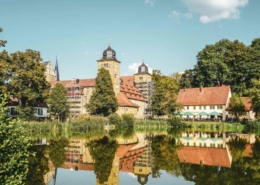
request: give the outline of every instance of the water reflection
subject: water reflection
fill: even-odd
[[[185,130],[150,132],[136,132],[132,129],[128,130],[121,129],[103,133],[103,136],[99,135],[86,138],[72,138],[68,139],[64,137],[49,139],[37,140],[36,145],[30,149],[37,155],[30,157],[30,166],[27,184],[48,184],[51,180],[53,184],[57,183],[58,168],[68,169],[74,171],[86,171],[95,173],[97,185],[105,184],[109,185],[120,184],[120,172],[130,173],[137,177],[131,184],[149,184],[149,179],[154,178],[160,179],[163,185],[165,177],[161,176],[162,171],[166,171],[172,178],[179,177],[183,177],[186,181],[190,181],[197,185],[212,184],[260,184],[260,137],[254,134],[230,133],[218,132],[220,131],[210,132]]]

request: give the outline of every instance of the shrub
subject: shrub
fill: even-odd
[[[122,115],[123,123],[128,126],[133,126],[134,124],[135,119],[133,114],[124,114]]]
[[[117,126],[121,126],[122,125],[122,121],[121,117],[117,114],[112,114],[107,118],[109,119],[109,123],[112,124],[116,125]]]
[[[168,117],[167,123],[171,126],[178,126],[181,122],[181,118],[178,116],[173,116],[169,118]]]

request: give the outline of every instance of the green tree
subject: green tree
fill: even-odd
[[[94,174],[95,172],[96,176],[96,177],[100,184],[102,184],[108,180],[111,170],[114,157],[118,147],[119,146],[117,142],[114,140],[109,139],[107,136],[106,136],[101,139],[97,140],[93,140],[88,143],[87,145],[89,148],[90,153],[95,162],[94,164],[95,168]]]
[[[4,184],[15,185],[19,184],[24,185],[28,171],[28,158],[30,154],[28,149],[31,145],[28,137],[26,136],[23,128],[17,124],[17,120],[10,120],[7,116],[7,112],[8,108],[5,106],[8,96],[1,94],[0,97],[0,165],[0,184]]]
[[[98,73],[96,80],[95,90],[90,99],[89,103],[87,104],[86,105],[89,112],[93,115],[99,115],[108,116],[113,113],[115,113],[118,108],[118,104],[113,87],[111,78],[108,70],[101,68]]]
[[[29,150],[33,155],[30,155],[28,159],[29,161],[29,165],[26,183],[26,185],[36,185],[34,184],[41,185],[45,185],[44,180],[44,175],[49,172],[48,162],[48,158],[44,155],[46,155],[45,151],[46,147],[46,145],[33,145],[35,146],[31,146]]]
[[[256,117],[259,117],[260,113],[260,80],[254,79],[252,79],[251,82],[252,86],[247,92],[250,96],[251,98],[252,96],[252,107],[255,113],[256,113]]]
[[[67,90],[61,83],[57,83],[54,88],[53,88],[47,101],[49,105],[49,111],[51,115],[52,116],[59,121],[65,121],[67,116],[68,116],[69,110],[69,106],[67,103]]]
[[[152,106],[153,114],[160,116],[161,115],[171,115],[177,110],[181,109],[182,106],[176,102],[180,85],[179,83],[180,79],[180,75],[178,74],[173,74],[169,76],[167,76],[161,75],[160,71],[153,71],[152,78],[155,84],[154,92],[152,98]]]
[[[45,73],[46,67],[40,63],[42,60],[40,56],[40,52],[27,49],[25,52],[16,52],[9,55],[4,51],[2,55],[2,59],[6,62],[7,66],[6,69],[7,73],[8,87],[7,91],[12,95],[17,97],[20,99],[19,116],[20,117],[25,119],[29,119],[33,118],[33,107],[38,106],[45,101],[49,94],[50,84],[46,80]]]
[[[233,94],[231,98],[230,97],[229,112],[235,116],[237,120],[238,120],[240,116],[246,115],[246,112],[244,103],[241,97],[240,97],[234,93]]]
[[[50,141],[50,145],[48,147],[49,155],[50,159],[56,168],[58,168],[65,162],[66,158],[66,153],[65,146],[66,148],[69,144],[68,138],[62,137],[58,139],[51,139]]]
[[[5,40],[0,40],[0,47],[5,47],[5,44],[8,42]],[[1,29],[0,27],[0,34],[3,30],[2,27]]]
[[[180,88],[192,88],[193,78],[193,70],[189,69],[190,70],[185,70],[183,74],[181,74],[180,83]]]

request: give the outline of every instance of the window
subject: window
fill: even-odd
[[[42,108],[38,108],[38,115],[43,115],[43,109]]]
[[[14,109],[16,108],[12,107],[10,109],[10,115],[13,116],[17,116],[18,115],[18,111]]]
[[[139,77],[139,80],[143,80],[143,77]]]
[[[218,109],[222,109],[223,108],[222,105],[218,105],[217,108]]]
[[[203,107],[199,106],[199,110],[201,110],[201,108]]]
[[[114,77],[117,78],[117,74],[115,74]]]
[[[84,96],[84,101],[87,101],[87,96]]]
[[[196,110],[196,106],[193,106],[193,110]]]
[[[187,110],[189,110],[189,106],[187,106]]]
[[[140,167],[139,172],[142,172],[142,169]]]
[[[206,110],[206,106],[204,106],[204,110]]]
[[[215,109],[215,106],[210,106],[210,109]]]

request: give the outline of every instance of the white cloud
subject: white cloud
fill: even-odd
[[[180,12],[176,11],[172,11],[170,15],[170,17],[175,17],[175,18],[178,23],[180,22],[180,18],[183,17],[187,19],[191,19],[193,17],[191,13],[186,13],[184,14]]]
[[[188,7],[191,13],[198,13],[200,16],[200,21],[203,23],[207,23],[217,21],[223,19],[237,19],[240,17],[240,13],[239,8],[245,7],[248,4],[249,0],[183,0],[183,1]]]
[[[124,75],[134,75],[136,72],[137,74],[138,68],[142,63],[140,62],[135,62],[133,63],[129,65],[128,65],[126,74]],[[153,69],[148,66],[148,64],[146,64],[148,68],[148,72],[151,73],[152,73]]]
[[[128,172],[127,173],[128,176],[133,178],[137,178],[137,177],[134,173]]]
[[[145,0],[145,4],[151,6],[153,6],[156,1],[157,0]]]

